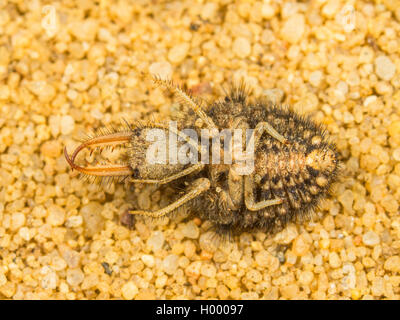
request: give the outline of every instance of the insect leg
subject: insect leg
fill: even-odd
[[[269,206],[281,204],[283,200],[278,198],[256,202],[254,198],[254,183],[252,175],[245,175],[244,178],[244,196],[246,208],[251,211],[256,211],[260,210]],[[265,122],[261,122],[256,125],[256,127],[250,139],[250,143],[253,143],[255,149],[256,148],[260,138],[264,132],[266,132],[279,141],[284,144],[288,144],[288,140],[277,132],[269,123]]]
[[[155,84],[160,85],[166,88],[178,96],[182,104],[192,109],[197,115],[206,125],[210,129],[217,129],[212,119],[206,115],[200,106],[190,94],[178,86],[174,84],[171,80],[164,80],[156,76],[153,76],[153,80]]]
[[[255,148],[264,131],[265,132],[266,132],[279,141],[284,144],[288,144],[289,143],[287,139],[277,132],[269,123],[265,122],[261,122],[257,124],[251,137],[251,139],[255,139],[254,144]]]
[[[198,178],[194,183],[194,188],[179,199],[171,204],[159,210],[153,212],[149,211],[135,210],[130,210],[129,213],[134,214],[144,215],[149,217],[158,218],[166,215],[173,211],[187,202],[195,198],[205,191],[210,188],[210,181],[206,178]]]
[[[195,164],[185,169],[178,173],[165,178],[159,180],[157,179],[130,179],[129,182],[136,183],[160,184],[165,184],[190,174],[196,171],[199,171],[204,168],[204,164]]]
[[[254,183],[251,176],[247,175],[248,176],[244,176],[244,196],[246,208],[251,211],[256,211],[260,210],[269,206],[281,204],[282,203],[282,199],[277,198],[277,199],[266,200],[258,202],[255,202],[254,195]]]

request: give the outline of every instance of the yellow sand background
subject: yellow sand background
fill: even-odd
[[[400,267],[400,89],[400,2],[395,0],[367,1],[314,0],[297,2],[285,1],[97,1],[35,1],[0,0],[0,299],[196,299],[399,299]],[[218,246],[210,238],[208,222],[179,217],[152,222],[139,219],[133,231],[122,227],[120,215],[134,203],[145,209],[156,209],[168,203],[168,199],[152,187],[127,189],[121,184],[104,189],[78,179],[69,169],[61,150],[66,145],[71,152],[83,134],[104,125],[119,124],[122,117],[132,121],[141,119],[166,120],[177,106],[175,99],[141,78],[142,71],[172,78],[203,97],[219,97],[223,85],[244,78],[257,96],[264,95],[292,105],[298,112],[311,114],[314,119],[325,124],[343,159],[343,174],[331,197],[322,204],[313,221],[288,227],[272,238],[260,233],[242,235],[230,243]],[[86,153],[86,161],[94,160]]]

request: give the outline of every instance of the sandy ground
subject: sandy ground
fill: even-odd
[[[367,1],[322,0],[297,2],[271,1],[97,1],[36,1],[1,0],[0,9],[0,299],[276,299],[399,299],[400,269],[400,6],[397,0]],[[209,223],[198,219],[185,220],[183,216],[153,222],[139,219],[131,231],[120,223],[121,214],[134,203],[145,209],[157,209],[168,203],[168,197],[151,187],[126,188],[122,183],[105,188],[84,181],[71,172],[61,151],[65,145],[71,150],[78,145],[83,134],[104,125],[119,124],[123,117],[131,121],[142,119],[166,120],[177,106],[177,100],[141,78],[142,71],[170,77],[204,97],[218,97],[226,83],[244,79],[258,96],[267,94],[292,105],[298,112],[311,114],[313,119],[326,125],[341,154],[343,174],[332,195],[324,202],[312,221],[291,226],[271,237],[262,233],[244,234],[223,246],[210,241]],[[78,161],[94,160],[87,154]]]

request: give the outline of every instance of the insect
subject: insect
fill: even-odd
[[[223,99],[205,104],[170,81],[154,77],[153,81],[171,91],[179,97],[181,104],[187,109],[181,117],[176,117],[177,127],[174,131],[168,126],[151,122],[138,125],[128,125],[122,129],[113,129],[88,138],[70,156],[64,147],[65,157],[71,168],[76,170],[82,174],[94,177],[107,177],[127,179],[129,182],[162,185],[170,184],[176,191],[177,196],[170,204],[156,211],[130,210],[129,214],[159,218],[167,215],[184,205],[188,205],[191,212],[200,218],[210,220],[218,233],[231,235],[256,230],[272,233],[282,229],[289,223],[305,217],[317,207],[321,199],[327,196],[333,183],[337,180],[339,161],[335,145],[328,140],[326,130],[320,125],[313,122],[309,117],[301,116],[289,107],[283,107],[260,98],[253,100],[248,99],[250,93],[243,83],[237,86],[233,86]],[[242,147],[247,143],[253,143],[254,152],[241,157],[234,152],[233,163],[202,163],[149,163],[146,156],[151,144],[148,140],[148,132],[155,129],[168,136],[172,134],[179,138],[177,148],[182,147],[186,143],[194,150],[191,154],[202,154],[207,150],[209,159],[215,154],[224,156],[226,152]],[[119,146],[123,144],[127,146],[123,163],[91,166],[81,166],[74,162],[80,150]],[[200,135],[207,128],[211,133],[223,129],[242,130],[242,145],[233,143],[228,147],[220,147],[208,144],[204,145],[182,133],[182,128],[188,128]],[[244,161],[250,159],[254,162],[253,170],[247,173],[239,172],[244,166]],[[208,142],[217,140],[225,142],[233,141],[217,135],[209,134]],[[164,145],[169,146],[169,140],[165,140]],[[250,132],[249,137],[243,134]],[[183,194],[178,193],[184,188]]]

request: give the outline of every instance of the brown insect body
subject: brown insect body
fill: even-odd
[[[288,222],[293,222],[298,218],[306,215],[316,208],[321,199],[328,194],[332,183],[336,181],[338,169],[338,156],[335,150],[335,146],[329,142],[323,127],[314,123],[310,118],[299,115],[289,108],[275,105],[263,100],[247,103],[245,94],[238,94],[234,92],[228,98],[210,106],[206,112],[218,127],[234,129],[235,120],[239,118],[246,119],[249,127],[254,129],[261,121],[266,121],[276,128],[290,143],[283,144],[265,132],[255,150],[255,170],[252,178],[254,182],[254,197],[257,202],[278,198],[284,199],[281,204],[269,206],[257,211],[248,210],[242,198],[239,208],[230,209],[226,196],[221,195],[230,193],[229,178],[229,166],[210,165],[194,177],[205,176],[211,181],[211,188],[193,200],[192,209],[202,218],[212,221],[217,229],[223,233],[227,232],[240,233],[244,231],[261,230],[268,232],[275,232],[286,226]]]
[[[147,130],[157,127],[169,133],[167,126],[151,124],[126,130],[120,135],[121,142],[128,143],[128,162],[125,166],[113,167],[116,176],[125,175],[129,170],[129,177],[134,182],[168,184],[180,191],[186,185],[186,193],[169,206],[154,213],[137,210],[130,213],[159,217],[169,213],[185,203],[193,214],[203,219],[210,220],[219,233],[237,234],[245,231],[262,230],[268,233],[277,231],[315,209],[321,199],[326,196],[332,183],[336,181],[338,166],[338,157],[333,144],[329,143],[323,128],[308,118],[299,115],[289,108],[274,105],[261,99],[251,102],[247,100],[248,93],[242,86],[233,89],[225,99],[208,105],[204,109],[203,114],[198,111],[196,101],[178,88],[178,94],[191,109],[186,112],[184,118],[178,119],[178,132],[183,128],[193,129],[200,134],[200,128],[197,121],[200,117],[206,123],[219,129],[255,129],[259,134],[255,148],[254,163],[254,171],[249,175],[242,176],[237,174],[233,164],[184,165],[180,164],[150,164],[146,162],[146,152],[150,143],[145,139]],[[101,175],[84,167],[77,166],[74,162],[77,151],[70,158],[65,151],[67,160],[72,167],[83,173]],[[110,173],[106,165],[98,170]],[[170,88],[172,84],[157,80]],[[186,99],[191,99],[195,106],[190,105]]]

